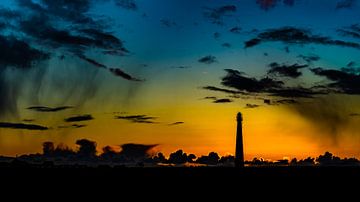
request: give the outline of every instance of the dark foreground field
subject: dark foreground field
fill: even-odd
[[[222,167],[171,167],[137,168],[129,168],[125,167],[113,168],[52,168],[0,168],[0,177],[3,179],[39,179],[64,180],[71,180],[75,179],[82,180],[106,180],[108,179],[125,181],[129,183],[135,183],[143,181],[161,180],[166,181],[172,181],[205,180],[217,181],[228,180],[241,180],[245,181],[262,180],[300,180],[319,179],[327,181],[340,180],[351,180],[360,179],[360,167],[321,167],[317,166],[309,167],[247,167],[242,169]]]
[[[115,197],[129,195],[133,197],[162,197],[166,194],[178,198],[188,198],[190,193],[204,198],[221,197],[231,198],[233,194],[249,194],[255,192],[259,195],[251,195],[251,197],[267,197],[264,193],[273,194],[277,197],[281,197],[285,193],[291,193],[298,197],[307,198],[309,194],[325,195],[328,197],[332,195],[343,195],[343,193],[356,193],[358,189],[360,180],[360,167],[247,167],[243,169],[214,167],[181,168],[169,167],[159,168],[0,168],[0,182],[8,190],[27,191],[27,193],[50,193],[55,196],[76,195],[90,197],[94,194]]]

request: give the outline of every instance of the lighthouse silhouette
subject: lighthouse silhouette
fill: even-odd
[[[243,141],[242,124],[243,118],[241,113],[239,112],[237,115],[237,127],[236,144],[235,161],[235,167],[239,168],[243,168],[244,166],[244,158],[243,145]]]

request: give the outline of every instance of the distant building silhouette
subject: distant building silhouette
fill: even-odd
[[[235,161],[235,167],[241,168],[244,167],[244,158],[243,145],[243,141],[242,124],[243,118],[241,113],[239,112],[237,115],[237,129],[236,144]]]

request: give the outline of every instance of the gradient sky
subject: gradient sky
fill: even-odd
[[[99,149],[106,145],[116,146],[127,143],[158,144],[157,150],[168,154],[178,149],[201,156],[214,150],[222,155],[233,154],[235,149],[236,115],[240,110],[244,115],[244,145],[246,159],[261,157],[268,159],[315,156],[328,150],[339,156],[360,157],[360,119],[359,90],[360,46],[332,42],[336,40],[360,44],[360,25],[360,2],[353,0],[185,0],[81,0],[75,11],[93,21],[81,23],[67,12],[71,1],[61,0],[50,7],[49,0],[2,0],[0,4],[0,33],[4,39],[24,41],[33,48],[48,54],[48,58],[34,61],[25,67],[0,57],[0,95],[8,101],[0,102],[0,122],[34,124],[49,127],[45,131],[0,128],[0,155],[8,155],[41,152],[41,142],[48,141],[61,142],[73,147],[76,139],[85,138],[97,141]],[[230,90],[244,90],[220,84],[227,73],[224,69],[239,70],[245,78],[264,79],[270,69],[269,64],[274,62],[288,66],[295,64],[308,66],[301,69],[302,76],[295,78],[272,75],[273,79],[283,81],[294,87],[309,88],[318,85],[327,86],[326,93],[317,93],[311,98],[273,96],[266,89],[253,92],[243,91],[246,95],[238,95],[202,89],[207,85]],[[32,22],[30,17],[41,14],[48,17],[43,23],[74,36],[92,37],[78,31],[89,27],[108,34],[121,40],[121,45],[129,51],[123,54],[105,54],[109,48],[95,44],[82,44],[72,41],[67,44],[55,37],[41,24]],[[333,41],[320,42],[313,40],[288,41],[280,39],[262,38],[260,34],[286,27],[304,30],[312,36],[327,37]],[[335,81],[323,75],[315,74],[312,70],[319,68],[337,70],[337,74],[345,72],[344,68],[351,69],[355,81],[348,87],[327,85]],[[73,106],[73,108],[55,112],[42,112],[26,109],[32,106],[45,106],[50,107]],[[115,116],[146,115],[151,123],[141,123],[115,118]],[[90,114],[95,119],[76,123],[65,122],[66,117]],[[20,25],[24,22],[29,22],[42,33],[34,34]],[[261,44],[245,48],[245,42],[261,37]],[[120,68],[130,79],[112,74],[110,68]],[[199,61],[206,56],[213,56],[217,59],[210,64]],[[306,61],[299,56],[318,56],[316,60]],[[215,98],[220,99],[231,99],[230,103],[215,103]],[[350,30],[354,35],[346,34],[340,30]],[[76,129],[71,124],[87,125]],[[279,103],[285,99],[296,103]],[[263,100],[270,100],[272,104],[266,104]],[[13,13],[14,15],[1,15],[1,13]],[[99,64],[107,67],[99,69]]]

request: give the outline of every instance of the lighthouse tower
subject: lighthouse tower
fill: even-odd
[[[235,167],[239,168],[243,168],[244,166],[244,158],[243,145],[243,141],[242,124],[243,118],[241,113],[239,112],[237,115],[237,127],[236,144],[235,161]]]

